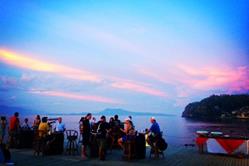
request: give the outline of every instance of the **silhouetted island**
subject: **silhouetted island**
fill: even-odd
[[[184,112],[182,113],[182,117],[192,118],[199,119],[248,119],[249,121],[249,95],[247,94],[244,94],[240,95],[213,95],[200,101],[201,102],[195,102],[188,104],[185,108]]]
[[[135,116],[175,116],[172,114],[168,114],[153,112],[138,112],[130,111],[119,108],[108,108],[104,109],[104,110],[94,114],[101,115],[112,115],[117,114],[122,116],[126,116],[130,115]]]

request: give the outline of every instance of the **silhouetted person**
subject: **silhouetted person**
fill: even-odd
[[[0,151],[2,152],[3,156],[2,162],[0,159],[0,166],[1,164],[8,165],[13,165],[15,164],[11,162],[11,154],[7,145],[8,145],[8,137],[7,122],[6,117],[1,117],[0,122]]]
[[[97,140],[99,148],[99,159],[101,160],[105,160],[105,156],[107,145],[107,135],[110,130],[110,127],[109,123],[106,122],[106,118],[105,116],[101,116],[100,121],[98,123],[97,136]]]
[[[21,127],[22,129],[23,130],[27,130],[25,131],[30,130],[30,127],[28,123],[28,118],[26,118],[25,117],[24,122]]]
[[[90,137],[91,131],[90,121],[92,117],[92,114],[90,113],[88,113],[84,119],[82,123],[82,135],[83,139],[82,144],[82,158],[85,159],[86,159],[87,155],[86,150],[87,150],[87,146],[89,146]]]
[[[15,146],[19,144],[18,136],[20,127],[19,113],[17,112],[16,111],[12,117],[10,117],[9,133],[9,140],[10,140],[9,142],[12,147],[14,145]]]
[[[33,123],[33,126],[32,126],[34,130],[37,130],[41,122],[41,120],[40,115],[37,115]]]

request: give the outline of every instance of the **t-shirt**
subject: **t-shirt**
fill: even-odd
[[[48,131],[49,131],[49,127],[48,123],[41,122],[38,129],[40,131],[45,131],[40,133],[39,132],[39,136],[43,136],[47,135]]]
[[[120,120],[115,120],[110,124],[112,128],[112,130],[114,133],[118,133],[120,130],[120,124],[121,124]]]
[[[161,134],[160,132],[160,128],[157,122],[154,122],[150,128],[150,132],[151,132],[156,135]]]
[[[63,123],[57,123],[56,126],[55,131],[60,132],[64,132],[65,130],[65,124]]]
[[[16,116],[12,116],[10,119],[10,123],[9,128],[11,131],[17,130],[17,126],[19,125],[19,120]]]
[[[91,130],[90,124],[89,120],[85,118],[83,121],[83,134],[90,134]]]

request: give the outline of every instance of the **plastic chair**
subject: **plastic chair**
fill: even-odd
[[[67,143],[66,148],[66,152],[71,155],[71,154],[75,154],[75,152],[78,153],[78,142],[77,144],[78,132],[75,130],[66,130],[65,133],[66,131]]]

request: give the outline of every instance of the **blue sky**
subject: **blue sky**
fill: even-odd
[[[229,94],[248,93],[249,89],[249,31],[249,1],[222,0],[218,1],[207,0],[195,1],[186,0],[176,1],[155,1],[151,0],[139,1],[91,1],[17,1],[1,0],[0,5],[0,104],[4,105],[25,107],[30,109],[60,113],[98,111],[107,108],[121,108],[141,112],[159,112],[175,114],[180,114],[187,103],[198,100],[213,94]]]

